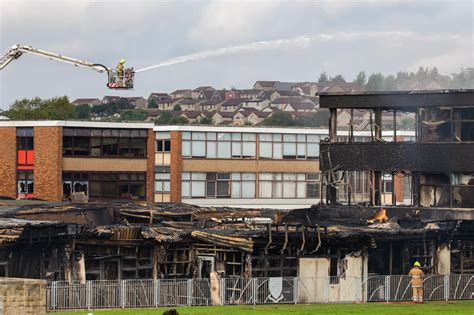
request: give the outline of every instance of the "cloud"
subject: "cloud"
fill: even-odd
[[[192,29],[189,34],[189,38],[196,44],[201,45],[213,46],[251,40],[253,40],[263,32],[260,31],[271,28],[274,13],[280,6],[280,1],[267,1],[213,1],[204,8],[196,28]]]

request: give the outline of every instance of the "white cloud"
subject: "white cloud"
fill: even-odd
[[[280,5],[280,1],[213,1],[204,8],[196,28],[190,31],[189,38],[197,44],[202,44],[213,47],[244,41],[255,40],[257,36],[272,28],[271,20],[274,18],[273,13],[277,10]]]

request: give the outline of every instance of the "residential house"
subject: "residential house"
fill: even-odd
[[[212,118],[214,122],[214,124],[219,125],[233,123],[233,120],[234,112],[226,111],[218,111],[213,114]]]
[[[358,84],[354,83],[342,82],[325,82],[323,83],[318,83],[318,89],[317,93],[322,93],[320,92],[329,93],[354,93],[362,91]]]
[[[315,111],[315,107],[314,103],[306,101],[290,99],[288,99],[288,101],[282,109],[283,111],[298,112],[313,112]]]
[[[278,98],[283,97],[299,97],[302,95],[298,92],[294,91],[290,90],[291,91],[283,90],[274,90],[270,95],[270,101],[273,101]]]
[[[147,101],[142,97],[123,97],[123,99],[127,100],[127,102],[135,108],[143,109],[147,108]]]
[[[186,118],[189,122],[190,123],[194,123],[198,122],[202,114],[200,111],[188,110],[187,111],[183,111],[180,116]]]
[[[216,89],[211,86],[201,86],[197,88],[196,88],[191,91],[191,98],[196,99],[198,99],[201,93],[201,91],[215,91]],[[212,97],[212,95],[209,96]]]
[[[121,97],[119,96],[104,96],[101,102],[103,104],[107,104],[114,103],[118,102]]]
[[[227,90],[225,91],[224,100],[226,100],[240,98],[240,94],[239,94],[238,90],[232,89],[231,90]]]
[[[248,108],[252,108],[257,110],[261,110],[266,107],[270,104],[270,101],[266,99],[242,99],[240,104],[241,104],[242,107]]]
[[[297,92],[301,94],[301,95],[310,96],[314,96],[316,95],[318,91],[318,87],[317,83],[311,82],[304,82],[294,85],[292,88],[292,90]]]
[[[220,104],[219,109],[219,111],[228,111],[233,112],[240,108],[243,101],[241,100],[243,99],[230,99]]]
[[[305,102],[312,103],[312,102],[302,97],[281,97],[274,100],[269,105],[280,110],[284,110],[284,109],[288,104],[293,103],[293,104],[296,103]]]
[[[200,109],[202,111],[215,111],[219,110],[219,105],[224,102],[220,101],[216,101],[208,100],[203,100],[205,101],[200,101],[198,106],[196,106],[196,110]]]
[[[74,105],[87,105],[92,106],[99,105],[101,104],[101,100],[97,98],[78,98],[71,103]]]
[[[251,125],[256,125],[260,124],[263,120],[272,116],[273,112],[254,111],[247,116],[247,122],[253,124]]]
[[[173,102],[171,96],[167,93],[151,93],[147,100],[148,104],[153,100],[154,100],[157,109],[162,110],[173,110]]]
[[[244,126],[247,121],[248,114],[250,114],[250,111],[242,111],[240,110],[235,112],[232,119],[233,119],[233,125],[236,126]]]
[[[176,90],[171,93],[170,94],[171,98],[173,99],[190,98],[191,98],[191,93],[193,92],[189,89],[179,89],[181,90]]]
[[[245,99],[260,99],[265,96],[262,95],[264,94],[262,90],[256,89],[242,89],[240,90],[236,90],[237,92],[240,96],[240,98]]]
[[[196,111],[200,109],[200,107],[199,105],[201,101],[193,99],[185,98],[183,99],[179,99],[174,103],[172,104],[177,105],[179,105],[180,106],[182,111]]]
[[[256,81],[254,85],[252,86],[256,89],[263,90],[267,90],[267,91],[276,89],[275,88],[275,86],[278,81]]]

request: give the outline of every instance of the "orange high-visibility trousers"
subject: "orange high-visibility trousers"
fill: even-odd
[[[416,302],[423,302],[423,289],[420,285],[420,287],[412,287],[413,297],[413,301]]]

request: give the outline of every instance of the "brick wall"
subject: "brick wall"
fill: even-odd
[[[171,175],[170,182],[171,195],[170,200],[172,202],[181,202],[181,184],[182,162],[182,136],[181,132],[173,131],[170,133],[171,139],[171,148],[170,157],[171,155],[170,171]]]
[[[62,127],[34,127],[34,133],[35,158],[34,165],[35,186],[34,197],[50,201],[62,201]]]
[[[11,127],[9,128],[0,128],[0,142],[1,146],[0,155],[0,196],[6,196],[16,198],[17,187],[16,182],[16,160],[17,156],[16,151],[16,128]]]
[[[147,202],[154,203],[154,175],[155,153],[155,134],[152,128],[148,130],[147,149],[147,167],[146,194],[146,198]]]
[[[22,314],[46,314],[46,280],[10,278],[0,278],[0,300],[3,304],[0,313],[5,315]]]

